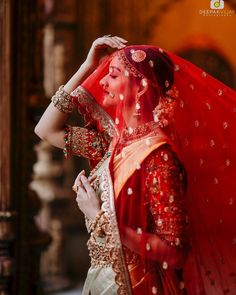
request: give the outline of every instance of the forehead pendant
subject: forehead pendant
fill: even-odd
[[[146,55],[145,51],[141,50],[135,50],[133,49],[129,52],[131,52],[131,57],[134,62],[142,62],[144,59],[145,61]]]

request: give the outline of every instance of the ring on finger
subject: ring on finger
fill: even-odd
[[[72,189],[77,195],[78,190],[78,186],[77,185],[73,185],[72,188]]]

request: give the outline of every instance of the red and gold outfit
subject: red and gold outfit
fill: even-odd
[[[79,110],[93,129],[74,129],[68,134],[67,147],[71,153],[88,157],[101,163],[90,173],[98,175],[96,182],[92,184],[101,199],[103,212],[99,229],[104,231],[104,236],[96,235],[96,231],[92,232],[88,244],[92,259],[83,294],[117,294],[134,295],[145,294],[172,295],[184,294],[193,295],[234,294],[236,290],[235,278],[236,274],[236,228],[234,192],[235,188],[236,138],[236,103],[235,92],[200,69],[177,56],[158,47],[157,46],[130,46],[120,50],[105,60],[93,74],[79,87],[72,94],[73,99],[77,99]],[[103,91],[99,82],[109,71],[109,65],[114,57],[118,57],[121,65],[125,67],[123,79],[129,79],[129,89],[137,89],[137,84],[141,87],[148,86],[148,90],[140,96],[132,96],[129,91],[120,88],[120,99],[115,110],[103,107]],[[128,119],[137,116],[140,123],[137,127],[130,126]],[[135,103],[135,109],[131,107],[131,96]]]

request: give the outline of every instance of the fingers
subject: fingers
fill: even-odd
[[[126,46],[127,45],[123,43],[127,43],[128,41],[120,37],[116,36],[113,37],[111,37],[112,39],[113,40],[117,43],[118,47],[122,48]]]
[[[74,185],[72,185],[76,187],[80,185],[81,185],[81,179],[80,181],[81,175],[85,175],[85,170],[82,170],[78,175],[74,182]]]
[[[118,39],[114,36],[115,37],[108,37],[111,38],[113,41],[113,43],[114,41],[117,46],[117,48],[122,48],[126,46]]]
[[[87,193],[84,188],[80,185],[79,184],[78,188],[76,200],[78,202],[80,200],[88,198],[87,197]]]
[[[97,177],[97,175],[93,175],[92,177],[88,177],[89,182],[92,183]]]
[[[109,46],[113,48],[117,48],[120,49],[125,47],[126,45],[124,43],[128,42],[128,41],[122,38],[117,36],[106,35],[104,36],[98,39],[103,42],[100,45],[104,44]]]
[[[121,37],[115,36],[115,38],[116,38],[122,42],[125,43],[129,42],[127,40]]]
[[[85,189],[87,193],[92,193],[94,191],[89,181],[85,175],[81,175],[81,180],[82,184]]]
[[[97,177],[97,175],[93,175],[92,177],[86,178],[85,176],[85,172],[83,169],[78,175],[75,180],[73,185],[72,188],[77,194],[78,192],[80,187],[83,188],[84,186],[83,182],[81,181],[81,177],[83,176],[85,177],[85,181],[87,185],[87,189],[89,186],[92,190],[93,189],[90,183],[92,183]]]

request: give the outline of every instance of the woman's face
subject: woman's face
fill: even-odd
[[[109,73],[100,80],[100,84],[103,88],[104,91],[103,104],[104,107],[113,107],[115,106],[122,100],[129,97],[130,98],[131,93],[131,89],[133,94],[134,92],[133,84],[131,88],[130,80],[129,76],[128,76],[124,66],[120,63],[119,59],[115,56],[111,61],[109,67]]]

